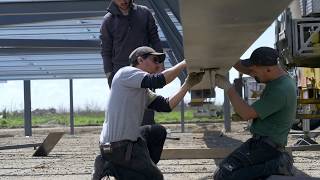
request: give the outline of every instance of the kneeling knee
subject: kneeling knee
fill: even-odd
[[[228,164],[225,164],[217,168],[215,172],[214,173],[214,180],[227,180],[228,178],[229,176],[230,178],[233,172],[233,169],[229,167],[228,168]]]

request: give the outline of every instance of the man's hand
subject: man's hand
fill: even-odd
[[[215,82],[216,86],[218,86],[220,88],[226,90],[224,91],[228,91],[232,86],[229,81],[226,77],[218,74],[216,74],[215,77]]]
[[[194,86],[200,82],[201,82],[202,78],[203,78],[204,72],[193,72],[189,74],[186,79],[185,82],[190,88]]]

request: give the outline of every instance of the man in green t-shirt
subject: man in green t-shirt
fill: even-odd
[[[250,106],[238,95],[235,89],[225,77],[220,75],[216,75],[216,85],[220,88],[224,89],[224,91],[228,96],[235,111],[244,120],[253,120],[250,131],[254,135],[245,142],[225,159],[221,163],[215,173],[214,180],[245,179],[247,180],[267,177],[274,174],[287,175],[293,175],[293,159],[285,150],[288,134],[295,118],[296,108],[296,87],[295,82],[281,67],[278,63],[279,56],[276,50],[268,47],[260,47],[253,52],[249,59],[239,61],[234,67],[239,71],[255,78],[257,82],[265,83],[266,86],[259,100],[258,100]]]

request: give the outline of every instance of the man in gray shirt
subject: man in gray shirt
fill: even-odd
[[[101,50],[101,54],[103,61],[104,69],[108,82],[110,88],[112,80],[116,72],[121,68],[130,64],[128,57],[131,52],[138,47],[143,46],[150,46],[158,52],[162,52],[163,51],[161,42],[159,37],[156,23],[151,11],[146,6],[138,5],[132,0],[112,0],[107,10],[107,13],[104,18],[100,28]],[[144,115],[143,124],[154,124],[154,112],[146,108]],[[163,63],[161,67],[159,70],[163,70]]]
[[[129,58],[131,65],[122,68],[116,73],[112,82],[111,91],[111,95],[108,104],[108,108],[106,112],[106,117],[100,137],[100,149],[103,160],[109,162],[114,169],[111,174],[119,179],[163,179],[163,175],[155,164],[160,158],[166,134],[158,140],[162,145],[153,147],[157,150],[152,147],[147,147],[147,140],[154,140],[159,137],[146,138],[146,136],[157,136],[157,133],[152,133],[152,128],[160,132],[165,129],[160,125],[156,125],[140,126],[143,118],[144,111],[147,107],[160,112],[170,112],[183,98],[189,89],[201,81],[203,73],[193,73],[188,76],[185,82],[177,92],[171,98],[165,98],[154,93],[150,89],[154,89],[161,88],[172,81],[178,76],[180,72],[186,68],[186,62],[182,61],[175,66],[166,70],[161,73],[157,73],[164,58],[162,53],[158,53],[152,48],[143,46],[136,49],[130,54]],[[95,161],[95,170],[93,174],[93,179],[98,179],[105,175],[102,171],[105,170],[101,161],[101,156],[98,155]],[[151,157],[151,151],[156,151],[158,157]],[[120,173],[124,170],[127,173]]]

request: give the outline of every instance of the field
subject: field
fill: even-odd
[[[70,122],[70,113],[62,113],[50,112],[50,110],[44,110],[41,112],[37,111],[32,113],[32,127],[42,127],[63,126],[69,126]],[[104,120],[105,113],[102,111],[87,110],[89,111],[82,111],[74,113],[74,121],[75,126],[98,126],[103,124]],[[22,112],[6,112],[6,118],[0,118],[0,128],[14,128],[23,127],[24,123],[23,116]],[[181,118],[181,111],[174,111],[170,113],[161,113],[155,112],[155,121],[158,123],[179,123]],[[184,115],[185,117],[185,121],[190,123],[191,122],[195,123],[196,122],[212,122],[221,121],[221,117],[210,117],[194,118],[194,110],[187,110]]]

